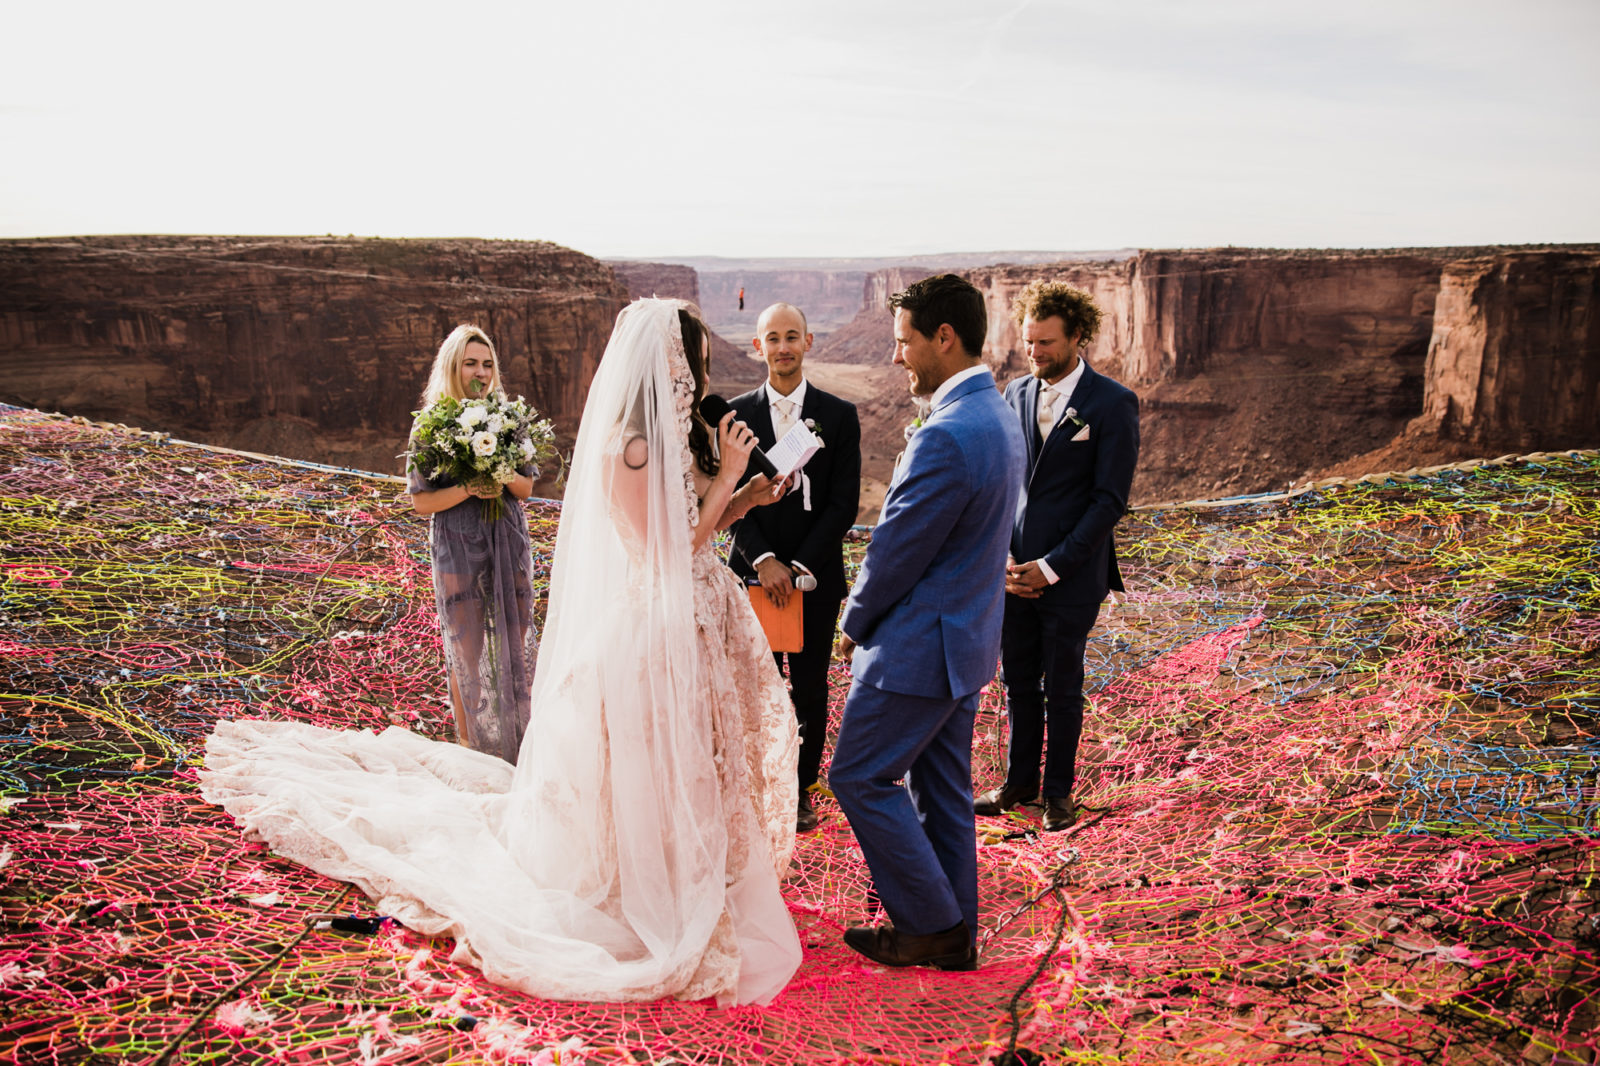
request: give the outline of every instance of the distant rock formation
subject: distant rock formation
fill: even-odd
[[[701,303],[698,273],[694,268],[680,265],[626,260],[606,261],[624,283],[631,299],[652,296],[687,300],[701,307],[702,315],[707,314]],[[765,363],[756,357],[751,346],[734,344],[714,331],[711,337],[711,362],[710,391],[729,398],[764,381],[767,375]]]
[[[1600,275],[1594,253],[1506,252],[1447,264],[1441,279],[1427,356],[1425,396],[1420,424],[1447,438],[1476,445],[1487,451],[1555,450],[1600,438]]]
[[[718,332],[732,340],[738,337],[753,337],[760,312],[775,302],[790,302],[804,309],[813,332],[827,332],[850,320],[859,306],[860,287],[867,273],[862,270],[825,270],[798,269],[786,271],[773,270],[757,271],[701,272],[699,276],[708,320]],[[738,306],[738,289],[745,288],[745,306],[742,312]]]
[[[1384,463],[1454,460],[1473,453],[1600,445],[1600,247],[1557,246],[1549,248],[1283,251],[1236,249],[1142,252],[1130,260],[979,267],[963,273],[984,292],[991,317],[984,355],[1001,383],[1028,372],[1011,300],[1033,278],[1055,279],[1090,291],[1105,314],[1101,332],[1087,352],[1090,364],[1137,389],[1143,402],[1143,449],[1134,498],[1143,502],[1267,491],[1333,469],[1347,474],[1362,455],[1382,453]],[[819,344],[814,360],[883,366],[893,350],[887,295],[927,274],[926,270],[881,270],[866,280],[857,318]],[[916,412],[909,396],[893,388],[862,407],[863,437],[894,438]],[[888,470],[868,456],[868,476],[887,479]]]
[[[1089,362],[1140,392],[1145,440],[1133,498],[1145,502],[1271,491],[1327,472],[1348,475],[1506,452],[1600,446],[1600,245],[1543,247],[1293,251],[1226,249],[1110,253],[1099,259],[1003,265],[975,254],[964,272],[984,293],[991,318],[984,356],[1002,382],[1027,372],[1010,301],[1033,278],[1055,278],[1093,292],[1106,317]],[[691,266],[623,261],[610,264],[543,242],[362,240],[339,238],[101,237],[0,241],[0,401],[137,425],[210,443],[392,473],[438,341],[459,321],[476,322],[496,339],[508,385],[555,419],[568,445],[617,310],[633,295],[670,295],[715,305],[733,294]],[[915,408],[892,356],[888,294],[944,267],[930,259],[866,272],[843,260],[808,273],[802,261],[776,263],[770,293],[745,272],[749,326],[772,299],[797,301],[817,322],[848,283],[855,316],[818,342],[807,363],[813,380],[858,402],[868,501],[880,497]],[[745,340],[712,338],[712,388],[730,396],[765,379]]]
[[[631,300],[652,296],[687,300],[697,305],[701,303],[697,272],[691,267],[681,265],[627,260],[606,260],[605,264],[610,267],[626,287]]]
[[[509,392],[523,394],[566,433],[575,432],[587,388],[626,292],[608,267],[585,255],[547,242],[144,236],[0,241],[0,400],[135,425],[205,442],[387,472],[398,472],[409,424],[439,342],[458,322],[476,323],[494,338]]]
[[[1081,259],[1107,260],[1134,255],[1132,250],[1088,253],[1032,251],[955,252],[892,257],[758,257],[754,258],[692,257],[672,258],[670,262],[692,267],[697,271],[703,308],[712,326],[739,347],[752,334],[758,314],[773,302],[790,302],[804,309],[813,332],[821,337],[848,325],[857,313],[860,286],[877,272],[887,270],[923,271],[923,275],[949,270],[961,270],[1000,263],[1050,263]],[[745,289],[744,309],[739,308],[738,291]]]

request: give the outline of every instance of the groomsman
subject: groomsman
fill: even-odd
[[[1050,832],[1074,825],[1078,813],[1072,795],[1083,716],[1084,655],[1087,638],[1109,589],[1123,590],[1111,531],[1125,512],[1139,449],[1138,399],[1132,391],[1093,370],[1081,354],[1098,332],[1102,314],[1089,294],[1060,283],[1034,281],[1013,302],[1032,374],[1012,381],[1004,391],[1027,440],[1027,473],[1012,532],[1005,588],[1002,664],[1010,724],[1007,775],[1002,786],[977,797],[975,813],[994,816],[1044,794],[1043,828]]]
[[[881,517],[841,619],[840,653],[852,653],[853,684],[846,700],[829,780],[855,835],[890,923],[849,928],[843,938],[852,949],[881,964],[967,970],[977,967],[977,871],[970,765],[972,729],[980,692],[993,676],[999,651],[1008,538],[1026,462],[1023,437],[980,356],[988,325],[983,295],[963,278],[945,274],[918,282],[889,299],[894,312],[895,364],[905,368],[912,395],[929,399],[929,414],[910,440],[884,501]]]
[[[846,589],[842,542],[857,517],[860,486],[860,428],[855,406],[809,383],[803,373],[804,358],[814,343],[802,310],[787,303],[775,303],[760,314],[753,344],[769,366],[769,377],[763,385],[732,400],[731,407],[754,433],[762,450],[770,449],[797,421],[807,424],[824,445],[804,466],[796,482],[779,502],[754,509],[733,527],[731,566],[742,578],[758,580],[775,605],[784,606],[808,574],[816,586],[803,595],[803,646],[800,652],[774,653],[781,671],[785,666],[801,736],[797,832],[811,832],[819,824],[807,790],[818,780],[827,728],[828,678],[836,622]]]

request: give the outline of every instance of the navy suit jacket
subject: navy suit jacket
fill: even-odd
[[[964,697],[982,688],[994,675],[1000,651],[1007,546],[1026,463],[1026,448],[1020,428],[986,371],[956,385],[931,412],[909,442],[887,494],[879,520],[839,626],[857,644],[851,671],[856,681],[890,692],[928,697]]]
[[[754,578],[753,561],[769,551],[786,565],[798,561],[818,578],[817,595],[838,599],[844,597],[846,585],[842,551],[843,538],[856,521],[859,507],[861,459],[859,422],[855,406],[808,383],[799,418],[812,420],[823,446],[802,469],[810,482],[812,511],[805,511],[803,494],[798,484],[778,502],[753,509],[732,527],[731,567],[743,578]],[[754,433],[763,452],[776,443],[767,394],[764,386],[737,396],[729,405]]]
[[[1139,449],[1138,397],[1123,385],[1096,372],[1085,361],[1083,373],[1067,403],[1088,426],[1088,440],[1074,441],[1067,425],[1060,425],[1044,440],[1037,426],[1038,399],[1043,383],[1029,375],[1007,385],[1004,396],[1027,440],[1027,479],[1017,505],[1010,549],[1013,560],[1021,563],[1043,558],[1060,579],[1045,589],[1040,600],[1065,605],[1099,604],[1110,589],[1123,589],[1111,532],[1126,509]]]

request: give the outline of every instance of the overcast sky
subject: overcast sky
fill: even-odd
[[[418,3],[53,2],[7,4],[0,90],[0,237],[119,233],[334,234],[551,239],[594,255],[875,256],[950,251],[1206,246],[1363,247],[1600,240],[1600,0],[1124,0],[920,0],[888,4],[874,0]]]

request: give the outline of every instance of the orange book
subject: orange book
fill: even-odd
[[[747,586],[751,604],[763,628],[772,652],[797,652],[803,649],[803,618],[802,593],[797,590],[792,592],[785,608],[779,608],[772,604],[764,589],[758,585]]]

